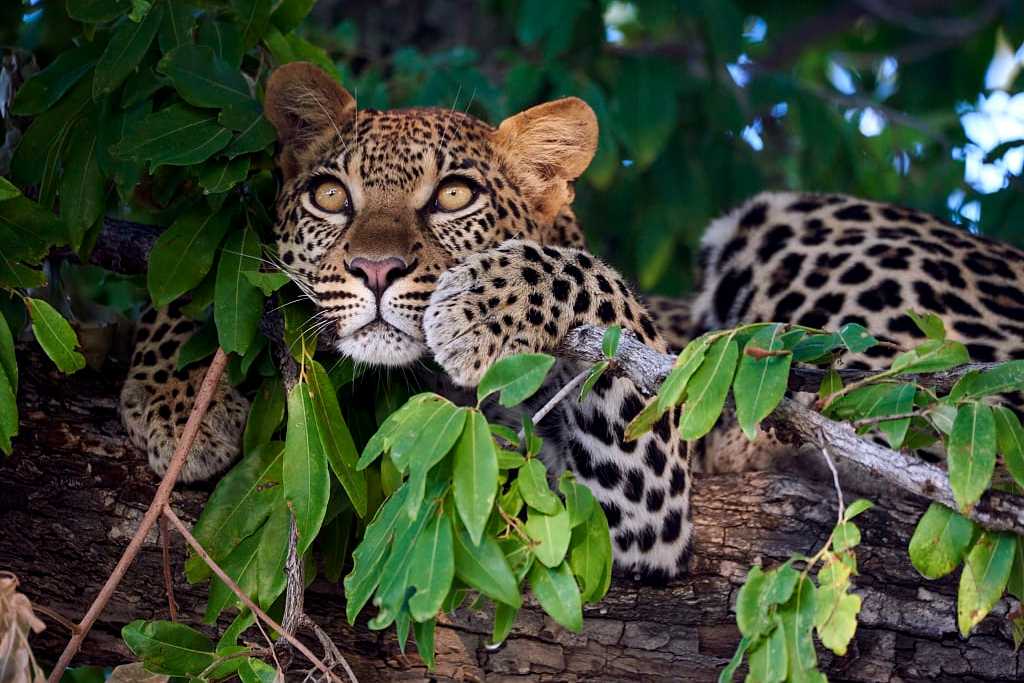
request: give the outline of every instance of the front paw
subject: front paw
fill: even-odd
[[[547,274],[524,257],[523,251],[535,249],[523,242],[510,242],[496,249],[471,257],[442,275],[426,309],[424,321],[426,341],[436,360],[456,384],[475,387],[492,363],[508,355],[552,350],[556,347],[566,325],[567,312],[544,296],[543,289],[549,285]]]

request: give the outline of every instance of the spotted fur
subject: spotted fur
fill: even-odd
[[[973,360],[985,362],[1024,358],[1024,250],[989,240],[931,216],[911,209],[840,195],[763,193],[710,224],[702,241],[700,286],[690,314],[695,334],[757,321],[791,322],[830,330],[852,322],[866,326],[878,339],[893,342],[844,359],[844,368],[873,369],[888,366],[899,347],[910,348],[925,337],[905,312],[936,313],[944,322],[950,338],[964,342]],[[769,437],[751,445],[737,429],[722,428],[699,445],[696,465],[704,470],[727,471],[765,467],[777,460],[780,450]],[[1007,397],[1021,409],[1024,399],[1018,394]]]

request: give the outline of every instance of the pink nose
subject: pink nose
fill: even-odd
[[[407,273],[408,269],[406,264],[401,258],[391,257],[380,260],[373,260],[357,257],[347,265],[347,270],[360,279],[374,292],[377,298],[381,297],[386,289],[395,281]]]

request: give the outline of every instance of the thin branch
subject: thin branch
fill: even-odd
[[[784,398],[766,422],[781,440],[797,445],[812,444],[821,449],[826,447],[831,455],[858,463],[876,476],[905,491],[958,510],[946,472],[937,466],[903,453],[885,448],[858,436],[851,425],[833,421],[789,398]],[[629,330],[623,330],[615,362],[608,371],[628,377],[643,394],[652,396],[675,365],[675,356],[654,351],[642,343]],[[965,514],[984,528],[999,531],[1011,531],[1024,537],[1024,497],[992,490],[984,494],[980,502]],[[587,363],[596,362],[604,358],[602,350],[603,327],[583,326],[570,331],[558,350],[559,356]],[[948,389],[968,371],[989,369],[997,364],[970,364],[943,373],[904,376],[921,386]],[[794,368],[788,388],[792,391],[816,391],[826,371],[815,368]],[[839,371],[844,381],[862,378],[871,374],[859,371]]]
[[[838,471],[829,453],[827,446],[821,446],[821,452],[826,463],[832,475],[834,487],[836,492],[838,505],[838,523],[842,523],[845,512],[845,506],[843,492],[840,484]]]
[[[250,609],[259,619],[276,631],[307,659],[311,663],[331,680],[341,683],[339,679],[327,665],[318,658],[300,641],[264,612],[226,573],[209,555],[203,547],[192,535],[187,527],[173,511],[169,506],[164,506],[163,514],[185,539],[195,552],[200,556],[215,575],[228,586],[244,605]]]
[[[217,388],[229,358],[219,347],[202,382],[193,407],[171,460],[151,503],[123,554],[63,651],[49,678],[49,683],[58,683],[68,665],[78,651],[87,634],[108,603],[142,546],[145,539],[168,503],[171,493],[197,434],[210,402]]]
[[[162,555],[163,575],[168,606],[170,620],[176,622],[178,617],[177,606],[174,594],[170,557],[169,544],[169,538],[166,519],[162,515],[159,521],[160,531],[160,538],[162,549]]]
[[[532,423],[536,425],[542,420],[568,395],[578,386],[583,382],[590,373],[592,369],[588,368],[579,373],[567,383],[538,410],[534,414],[531,419]],[[521,429],[518,435],[520,442],[525,438],[525,429]]]

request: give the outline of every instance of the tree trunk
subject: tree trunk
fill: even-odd
[[[644,587],[620,576],[601,605],[587,609],[582,635],[561,630],[532,603],[523,609],[510,638],[498,649],[487,649],[490,621],[485,613],[461,610],[437,631],[438,663],[432,680],[661,680],[714,681],[739,640],[731,607],[749,566],[757,561],[769,567],[795,553],[811,553],[824,541],[835,520],[835,495],[830,485],[766,473],[699,477],[695,484],[696,552],[691,575],[664,588]],[[37,350],[21,347],[20,428],[14,455],[0,464],[0,568],[16,572],[29,599],[77,621],[111,570],[158,484],[141,455],[129,446],[116,411],[121,372],[108,368],[103,375],[86,369],[68,379],[59,375]],[[905,550],[923,503],[885,497],[859,520],[864,540],[857,553],[861,572],[855,583],[864,600],[858,632],[846,657],[819,654],[832,681],[1011,680],[1024,676],[1024,656],[1013,653],[1005,600],[968,640],[961,640],[955,630],[955,577],[930,583],[915,574]],[[429,676],[417,655],[401,655],[393,636],[369,631],[363,622],[347,627],[339,588],[318,580],[306,594],[307,611],[329,632],[362,681],[415,680]],[[154,532],[73,664],[116,664],[130,660],[119,634],[121,626],[134,619],[167,618],[158,539]],[[181,620],[198,626],[206,593],[206,586],[190,587],[183,580],[184,546],[172,531],[172,563]],[[47,616],[48,629],[31,640],[38,659],[53,663],[69,635],[63,627]],[[194,488],[175,493],[172,504],[182,518],[193,522],[208,492]]]

